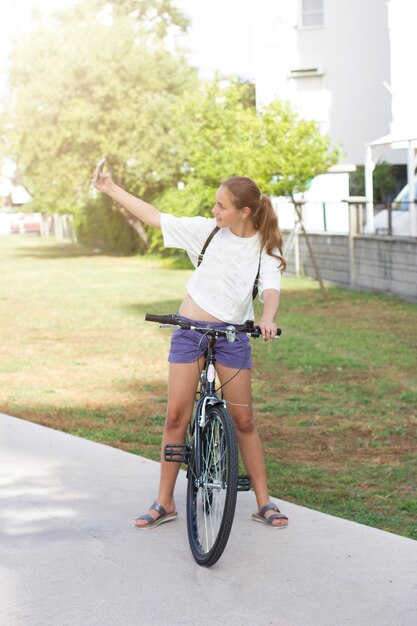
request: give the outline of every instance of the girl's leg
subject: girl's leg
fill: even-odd
[[[164,461],[164,448],[167,443],[184,443],[185,434],[192,415],[196,390],[199,377],[197,362],[183,364],[173,363],[169,364],[167,415],[162,438],[160,480],[157,502],[163,506],[167,513],[175,512],[175,505],[173,496],[175,484],[180,467],[180,463]],[[139,519],[135,521],[137,526],[146,526],[148,521]],[[152,509],[147,512],[155,519],[159,517],[158,512]],[[203,358],[199,367],[203,367]]]
[[[223,394],[235,425],[239,446],[243,461],[250,478],[253,489],[254,489],[259,510],[270,501],[268,491],[264,456],[262,446],[256,426],[252,406],[251,383],[251,369],[243,369],[232,380],[228,382],[238,370],[224,366],[216,362],[216,368],[221,384],[227,383],[223,389]],[[273,525],[287,525],[287,520],[273,520]],[[267,511],[265,517],[272,515],[275,511]]]

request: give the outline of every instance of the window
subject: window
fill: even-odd
[[[313,27],[322,26],[324,23],[324,0],[302,0],[302,27]]]

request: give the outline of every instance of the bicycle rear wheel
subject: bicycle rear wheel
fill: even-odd
[[[209,407],[206,417],[206,423],[201,433],[201,468],[200,475],[196,476],[195,461],[195,449],[190,460],[188,475],[187,504],[187,524],[189,541],[192,553],[197,563],[206,566],[212,566],[221,556],[226,546],[232,526],[236,504],[238,477],[238,448],[235,430],[231,416],[222,405]]]

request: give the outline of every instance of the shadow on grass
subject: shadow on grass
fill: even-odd
[[[44,245],[40,247],[19,247],[15,248],[14,253],[22,257],[41,259],[77,258],[82,257],[89,257],[106,255],[103,251],[79,244],[67,243],[68,244],[62,243],[63,244]]]

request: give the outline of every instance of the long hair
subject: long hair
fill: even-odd
[[[256,183],[250,178],[239,176],[234,176],[222,182],[221,186],[225,187],[230,193],[234,205],[239,211],[245,207],[249,207],[251,211],[251,218],[255,228],[260,233],[261,241],[261,250],[265,249],[268,255],[276,257],[279,261],[279,266],[282,272],[285,270],[287,264],[283,254],[283,244],[282,235],[279,227],[277,215],[273,207],[269,196],[262,194]],[[279,254],[275,253],[278,248]]]

